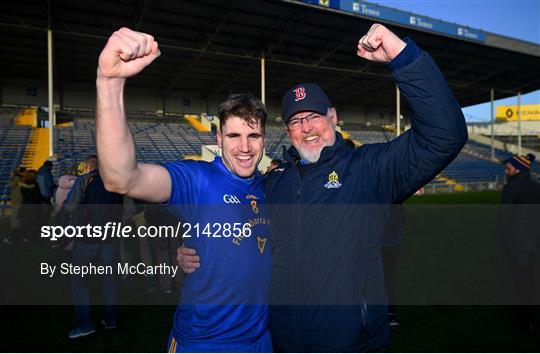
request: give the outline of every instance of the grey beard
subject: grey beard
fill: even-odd
[[[300,149],[298,149],[298,152],[301,159],[306,161],[310,163],[316,163],[319,159],[322,151],[322,147],[319,151],[314,152],[306,153]]]

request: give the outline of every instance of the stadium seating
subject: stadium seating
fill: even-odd
[[[265,144],[266,154],[272,159],[277,159],[282,160],[282,155],[283,151],[282,146],[284,145],[288,148],[291,144],[290,140],[287,134],[282,127],[268,126],[265,132]]]
[[[212,145],[217,142],[213,133],[199,132],[183,120],[173,121],[156,121],[156,117],[142,117],[129,121],[129,125],[135,140],[138,160],[145,162],[168,162],[194,155],[201,155],[201,145]],[[449,179],[459,183],[470,182],[503,181],[504,171],[499,161],[506,159],[511,154],[499,149],[494,150],[497,161],[490,161],[491,151],[489,146],[470,140],[456,159],[441,173],[441,177],[436,178],[429,184],[447,184]],[[95,121],[91,119],[76,119],[71,126],[60,126],[55,128],[55,151],[58,157],[53,172],[56,179],[69,167],[82,161],[87,155],[96,153],[95,142]],[[0,162],[0,196],[4,202],[9,200],[9,176],[11,171],[20,164],[32,129],[27,126],[17,126],[12,123],[17,110],[2,108],[0,112],[0,148],[2,155]],[[291,143],[289,137],[282,127],[269,125],[266,130],[266,154],[273,159],[282,159],[283,146],[289,147]],[[393,133],[374,129],[347,131],[352,139],[365,143],[377,143],[389,141],[394,137]],[[533,171],[540,172],[538,163],[534,165]]]
[[[502,166],[500,164],[490,161],[490,147],[473,141],[469,141],[461,153],[441,174],[441,175],[457,182],[480,182],[502,180],[504,173]],[[267,128],[266,147],[266,152],[272,158],[281,158],[281,145],[289,146],[290,141],[282,128],[272,128]],[[394,137],[393,133],[378,129],[380,130],[366,130],[346,131],[351,138],[366,144],[390,141]],[[498,149],[495,151],[497,159],[503,160],[509,156],[507,152]],[[445,184],[446,180],[437,178],[429,183],[436,184]]]
[[[465,147],[464,150],[482,158],[490,161],[491,155],[491,147],[487,145],[482,144],[475,141],[470,140]],[[513,154],[503,150],[499,149],[494,149],[494,153],[495,157],[498,161],[496,162],[501,162],[505,160]],[[531,169],[533,173],[540,173],[540,165],[538,159],[540,156],[536,155],[537,160],[536,163],[532,164]],[[502,165],[498,167],[502,169]]]
[[[470,155],[462,151],[456,158],[447,168],[443,170],[442,174],[458,182],[472,182],[495,181],[495,180],[502,181],[504,177],[504,171],[502,165],[486,160]]]
[[[7,108],[0,108],[0,149],[1,153],[0,166],[0,200],[3,204],[8,201],[10,192],[9,182],[11,172],[21,163],[31,131],[31,127],[27,126],[18,126],[13,124],[14,118],[18,111],[17,109]]]
[[[540,135],[523,135],[521,140],[522,142],[522,146],[526,148],[531,149],[535,151],[540,151]],[[497,136],[497,140],[498,140],[504,143],[517,145],[518,144],[517,139],[518,139],[516,135],[512,135],[508,136]]]
[[[365,144],[377,143],[389,141],[395,136],[390,133],[385,131],[364,130],[360,131],[347,131],[352,139],[359,141]]]
[[[482,144],[473,140],[469,140],[463,150],[468,152],[479,157],[486,159],[491,159],[491,147],[488,145]],[[510,154],[504,150],[498,149],[494,149],[494,154],[496,159],[500,161],[504,161]]]
[[[129,123],[135,141],[138,160],[144,162],[165,162],[177,160],[190,155],[201,155],[201,145],[210,144],[215,144],[215,137],[210,133],[202,133],[198,132],[186,123],[179,121],[174,123],[168,122],[150,122],[141,120]],[[76,120],[72,127],[56,127],[55,132],[55,144],[58,161],[53,172],[56,178],[60,175],[69,167],[83,160],[87,155],[96,153],[95,142],[95,120]]]

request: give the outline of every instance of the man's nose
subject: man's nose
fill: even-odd
[[[251,145],[248,138],[242,138],[241,137],[240,144],[239,148],[241,152],[249,152],[251,149]]]
[[[302,132],[308,133],[309,132],[312,130],[312,125],[307,118],[302,118],[301,121],[301,126]]]

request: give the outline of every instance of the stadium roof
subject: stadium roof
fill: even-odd
[[[374,19],[298,1],[266,0],[192,0],[188,1],[168,0],[98,0],[92,1],[30,0],[3,2],[0,17],[0,40],[2,44],[0,74],[0,82],[24,82],[21,78],[47,82],[47,27],[52,28],[54,35],[54,67],[55,85],[61,87],[68,83],[93,84],[98,55],[109,35],[119,27],[124,26],[152,34],[159,40],[162,56],[141,74],[128,85],[156,89],[164,96],[175,89],[209,95],[248,91],[258,94],[260,90],[260,56],[266,57],[266,99],[279,100],[283,92],[295,83],[315,81],[325,88],[336,105],[351,103],[371,107],[394,105],[395,88],[389,71],[382,66],[359,59],[356,55],[356,42],[370,27]],[[483,42],[461,38],[401,24],[385,23],[400,36],[408,36],[435,58],[451,85],[461,105],[465,106],[488,101],[490,88],[495,89],[496,98],[512,96],[519,92],[525,93],[540,89],[540,45],[483,32]]]

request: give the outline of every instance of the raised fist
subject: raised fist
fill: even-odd
[[[357,48],[357,55],[362,58],[372,61],[385,63],[394,59],[406,46],[405,42],[398,37],[392,32],[381,24],[373,24],[367,34],[365,35],[359,40]]]
[[[112,34],[108,40],[99,57],[97,77],[108,78],[127,78],[136,75],[152,62],[161,54],[158,47],[158,43],[154,40],[153,36],[144,33],[131,30],[127,28],[122,28]]]

